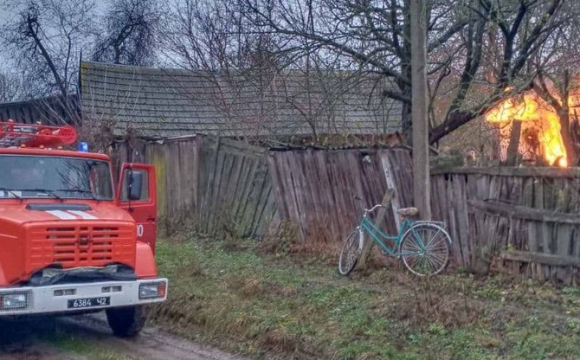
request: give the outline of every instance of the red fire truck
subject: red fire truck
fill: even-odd
[[[120,170],[118,186],[114,187],[110,158],[103,154],[87,152],[86,143],[79,143],[78,151],[62,149],[76,143],[76,130],[72,127],[57,127],[40,125],[18,124],[10,121],[0,123],[0,318],[47,314],[63,315],[105,311],[111,328],[117,336],[133,336],[140,332],[145,322],[147,304],[165,301],[167,294],[167,279],[158,277],[154,259],[156,232],[156,186],[153,166],[144,164],[123,164]]]

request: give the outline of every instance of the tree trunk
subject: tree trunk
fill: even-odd
[[[30,14],[27,21],[28,31],[32,37],[43,58],[44,58],[49,68],[60,91],[62,96],[66,98],[67,94],[67,88],[64,83],[57,70],[52,58],[44,46],[44,45],[38,35],[38,28],[33,27],[35,26],[37,20],[32,18]]]
[[[569,110],[568,106],[563,106],[558,113],[561,128],[560,131],[565,148],[568,162],[568,166],[578,166],[579,153],[578,148],[574,141],[571,130],[571,126],[570,119]]]
[[[573,165],[569,160],[569,166],[579,166],[580,164],[580,125],[578,116],[576,110],[574,110],[574,117],[571,119],[570,124],[570,134],[576,151],[577,159],[576,158],[577,162]]]
[[[512,124],[512,128],[510,138],[510,142],[508,146],[507,153],[507,166],[517,166],[517,160],[519,152],[519,147],[521,134],[521,130],[522,122],[519,120],[514,120]]]

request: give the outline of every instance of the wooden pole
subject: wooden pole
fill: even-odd
[[[380,229],[386,225],[386,207],[388,207],[393,199],[394,191],[391,189],[386,192],[381,203],[385,208],[381,208],[378,210],[377,217],[375,222],[375,226]],[[364,246],[362,254],[359,265],[359,269],[366,269],[374,246],[375,242],[367,236],[365,240]],[[395,212],[395,218],[397,215]]]
[[[428,134],[428,121],[427,117],[428,111],[427,76],[426,58],[427,54],[426,49],[426,8],[424,0],[410,0],[411,50],[412,82],[412,105],[413,161],[414,201],[415,205],[419,210],[419,216],[424,220],[431,220],[429,157]]]

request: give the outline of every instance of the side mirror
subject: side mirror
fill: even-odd
[[[143,177],[143,172],[139,171],[133,171],[129,170],[128,188],[129,200],[133,201],[134,200],[140,200],[142,195]]]

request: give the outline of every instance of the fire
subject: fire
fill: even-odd
[[[507,99],[488,112],[485,119],[500,126],[501,146],[504,151],[510,139],[510,135],[514,119],[522,122],[522,130],[519,148],[520,154],[532,153],[535,155],[542,155],[548,163],[564,167],[568,165],[565,147],[561,136],[559,119],[555,111],[536,95],[528,92],[524,95]],[[501,155],[505,157],[505,153]]]

